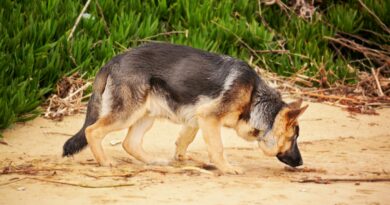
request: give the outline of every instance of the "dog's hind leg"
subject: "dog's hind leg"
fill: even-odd
[[[128,132],[126,137],[122,144],[122,145],[126,152],[138,160],[143,162],[147,164],[162,165],[167,165],[169,161],[165,159],[156,158],[153,156],[145,152],[142,146],[144,134],[152,127],[154,121],[153,117],[144,116],[144,117],[140,119],[133,125],[128,129]]]
[[[188,147],[190,143],[192,143],[199,129],[200,128],[188,125],[183,125],[183,126],[180,132],[179,137],[176,142],[175,159],[181,161],[185,159],[185,155]]]
[[[89,145],[94,156],[98,163],[102,166],[113,166],[115,165],[105,154],[101,144],[104,137],[109,133],[113,131],[122,129],[126,127],[127,127],[115,121],[115,118],[109,115],[109,116],[104,117],[99,119],[97,122],[86,128],[86,137],[88,144]]]
[[[128,114],[130,116],[126,118],[123,117],[124,113],[116,113],[114,112],[103,117],[99,119],[92,125],[87,127],[85,132],[86,134],[86,138],[93,154],[95,158],[101,166],[113,166],[115,165],[105,154],[101,144],[103,139],[108,133],[119,130],[127,128],[135,123],[141,118],[145,115],[146,109],[142,107]]]

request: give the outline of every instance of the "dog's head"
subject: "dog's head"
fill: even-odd
[[[302,100],[297,101],[289,104],[281,109],[277,115],[275,119],[273,124],[272,129],[268,130],[261,138],[260,136],[259,145],[260,147],[266,155],[271,156],[276,156],[279,160],[288,165],[294,167],[302,165],[302,158],[299,149],[297,145],[297,139],[299,135],[299,127],[297,119],[307,108],[309,106],[307,105],[301,108]]]

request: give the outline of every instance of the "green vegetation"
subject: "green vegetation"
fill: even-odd
[[[346,67],[350,60],[365,58],[359,52],[343,49],[337,53],[325,36],[331,37],[340,32],[363,35],[364,37],[381,45],[388,44],[390,40],[389,34],[384,32],[375,19],[355,1],[329,1],[320,5],[317,12],[311,20],[305,20],[297,16],[290,10],[286,12],[277,5],[259,5],[256,0],[244,1],[226,0],[222,1],[162,0],[147,1],[137,0],[120,1],[110,0],[92,0],[84,16],[77,27],[72,39],[67,40],[75,21],[86,1],[68,0],[26,1],[2,0],[0,11],[0,129],[4,129],[14,122],[28,120],[39,114],[37,108],[53,89],[55,84],[60,77],[77,71],[87,73],[87,77],[93,77],[100,67],[113,56],[129,48],[151,40],[165,41],[192,46],[210,51],[227,54],[246,60],[252,56],[255,64],[281,75],[290,75],[299,72],[317,79],[320,68],[325,70],[332,84],[337,81],[353,82],[356,74]],[[386,0],[364,0],[365,4],[387,25],[390,25],[390,3]],[[288,50],[288,52],[274,52],[269,50]],[[356,67],[361,65],[357,63],[351,64]]]

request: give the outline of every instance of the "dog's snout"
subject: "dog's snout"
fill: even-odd
[[[296,143],[294,143],[294,145],[287,151],[286,152],[277,154],[277,158],[282,162],[290,166],[295,167],[303,165],[303,161],[300,152]]]

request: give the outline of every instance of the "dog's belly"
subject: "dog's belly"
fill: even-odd
[[[168,119],[173,122],[175,123],[182,124],[187,124],[195,126],[197,126],[196,114],[196,109],[198,105],[198,103],[193,104],[189,105],[184,105],[180,107],[175,111],[172,110],[168,104],[165,98],[160,96],[150,95],[147,100],[146,105],[147,112],[148,116],[156,118],[163,118]]]

